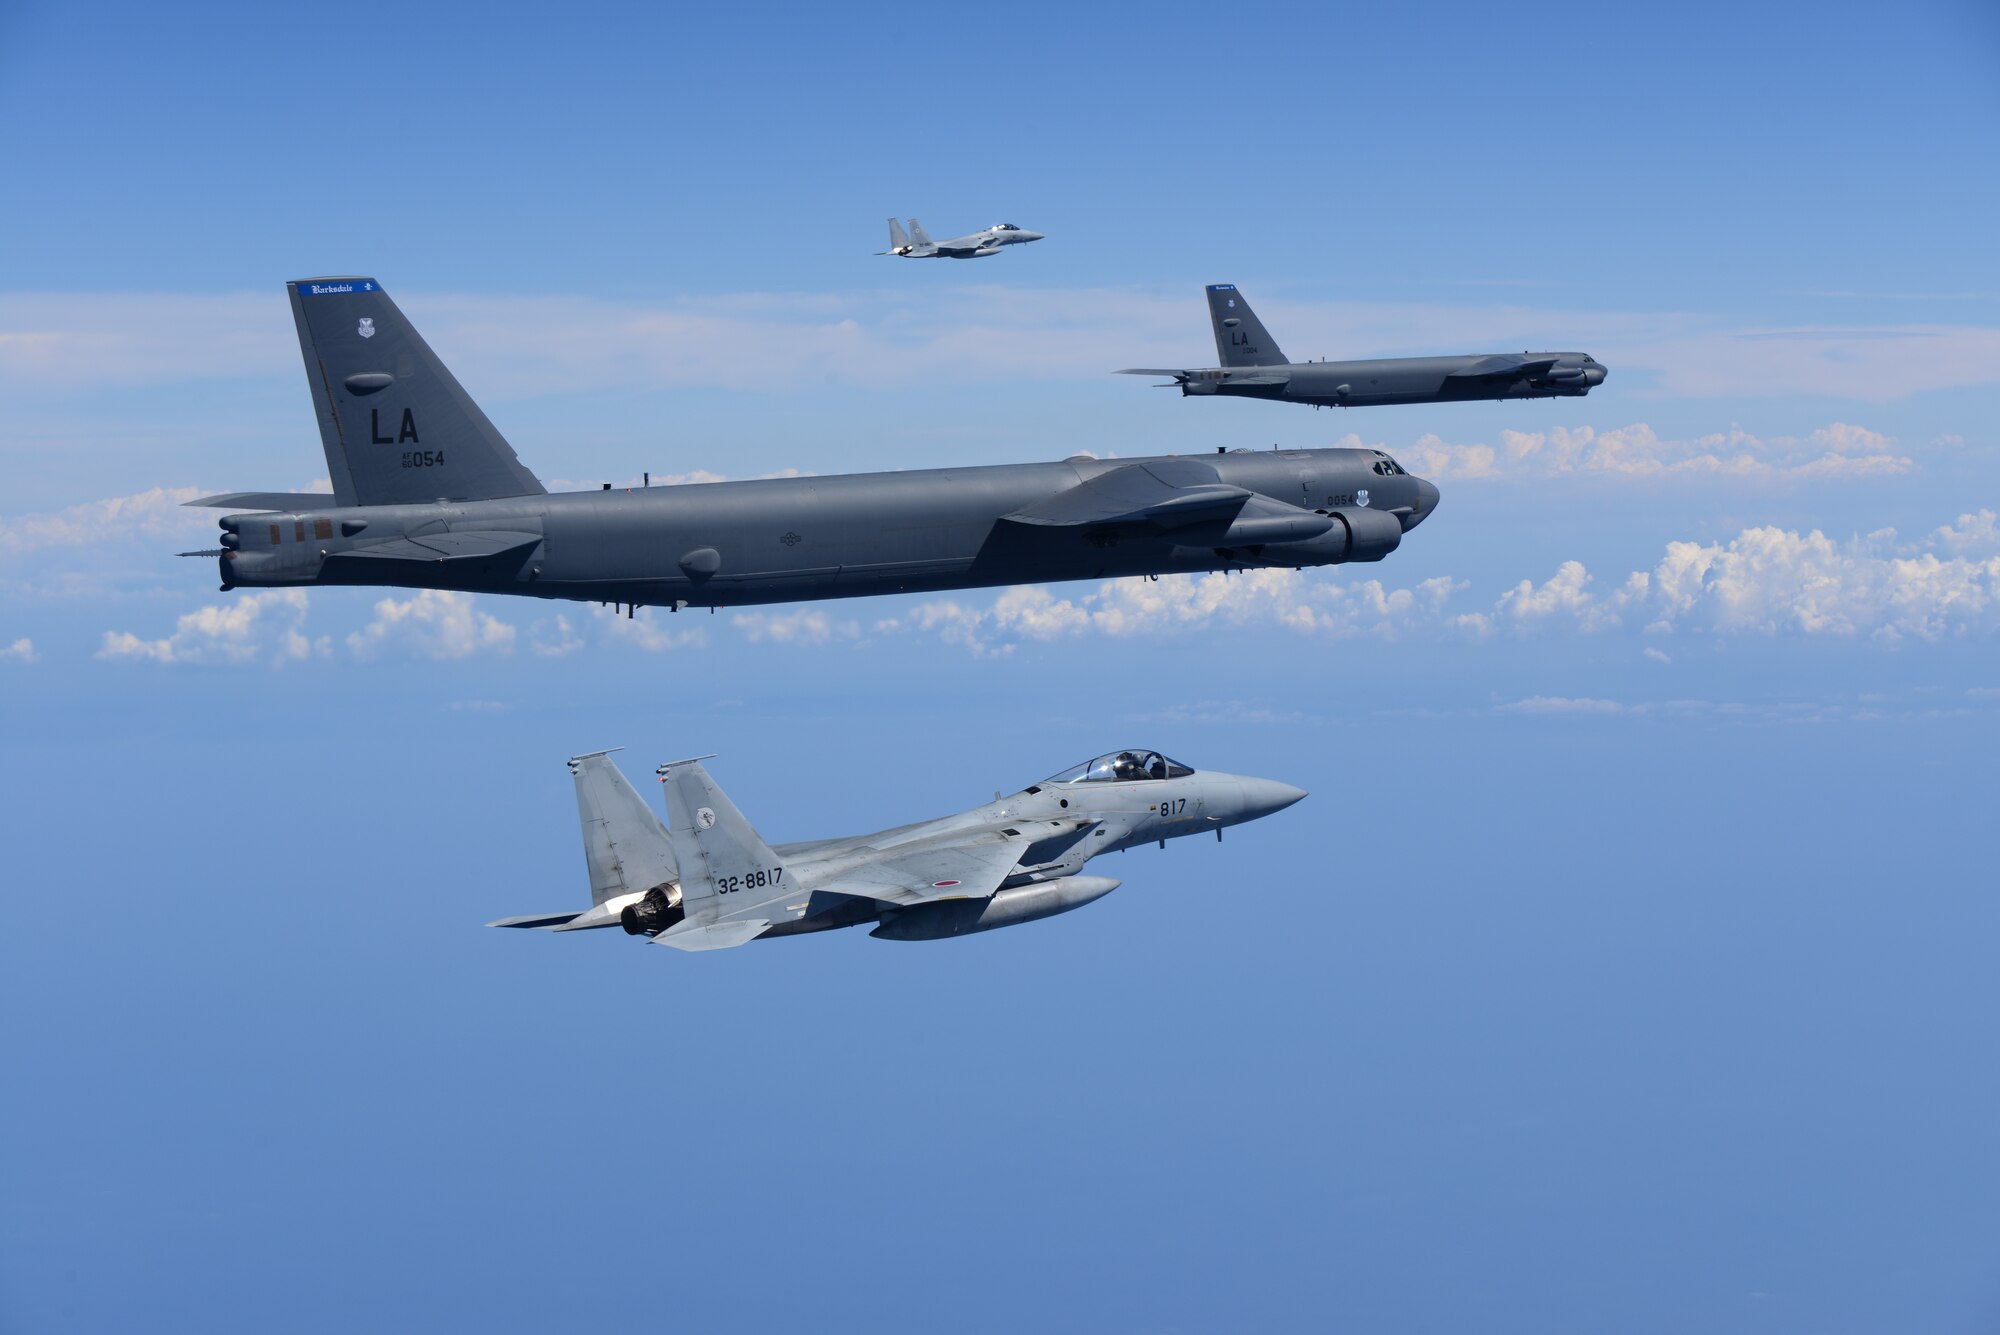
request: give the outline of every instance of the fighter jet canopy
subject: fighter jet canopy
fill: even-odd
[[[1044,784],[1064,784],[1178,778],[1195,774],[1193,769],[1158,752],[1141,749],[1130,749],[1107,754],[1064,771],[1045,780]]]
[[[1018,231],[1022,230],[1019,226],[1011,223],[1003,222],[994,225],[991,230],[998,231]]]

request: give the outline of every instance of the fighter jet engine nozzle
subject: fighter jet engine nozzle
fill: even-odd
[[[1335,522],[1323,535],[1309,540],[1269,544],[1262,549],[1262,561],[1272,565],[1301,568],[1346,562],[1377,562],[1394,551],[1400,543],[1404,528],[1400,518],[1382,511],[1357,507],[1342,507],[1331,512]]]
[[[1070,911],[1103,897],[1122,884],[1115,878],[1085,875],[1069,877],[997,892],[989,898],[935,901],[894,912],[883,919],[869,935],[886,940],[938,940],[1032,921]]]
[[[620,913],[620,925],[627,934],[655,936],[682,921],[685,916],[679,885],[652,888],[639,900],[623,908]]]

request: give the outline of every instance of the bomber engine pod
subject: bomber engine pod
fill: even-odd
[[[937,940],[1019,924],[1067,912],[1103,898],[1122,883],[1115,878],[1096,876],[1076,876],[1053,882],[1000,891],[987,900],[963,899],[919,905],[885,918],[869,935],[880,939],[906,941]]]
[[[1397,517],[1378,511],[1345,507],[1332,512],[1334,523],[1327,533],[1309,541],[1265,546],[1262,555],[1266,563],[1307,567],[1339,562],[1358,563],[1380,561],[1398,548],[1404,528]]]

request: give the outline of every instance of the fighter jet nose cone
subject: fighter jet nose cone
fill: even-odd
[[[1417,494],[1413,513],[1406,518],[1405,530],[1412,528],[1424,521],[1438,507],[1441,497],[1438,487],[1426,480],[1416,479]]]
[[[1245,819],[1257,819],[1284,809],[1308,797],[1307,791],[1284,783],[1267,779],[1246,778],[1241,781],[1246,808]]]

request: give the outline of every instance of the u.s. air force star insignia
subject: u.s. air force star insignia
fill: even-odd
[[[1369,504],[1369,493],[1368,489],[1364,488],[1357,491],[1355,495],[1355,504],[1360,507],[1366,508]]]
[[[794,547],[802,541],[802,537],[795,532],[788,531],[780,537],[779,541],[784,545],[788,547]]]
[[[361,317],[358,322],[357,333],[362,338],[372,338],[376,332],[373,319],[369,317]]]
[[[711,808],[703,807],[696,811],[696,821],[700,828],[705,830],[713,827],[716,821],[716,814]]]

